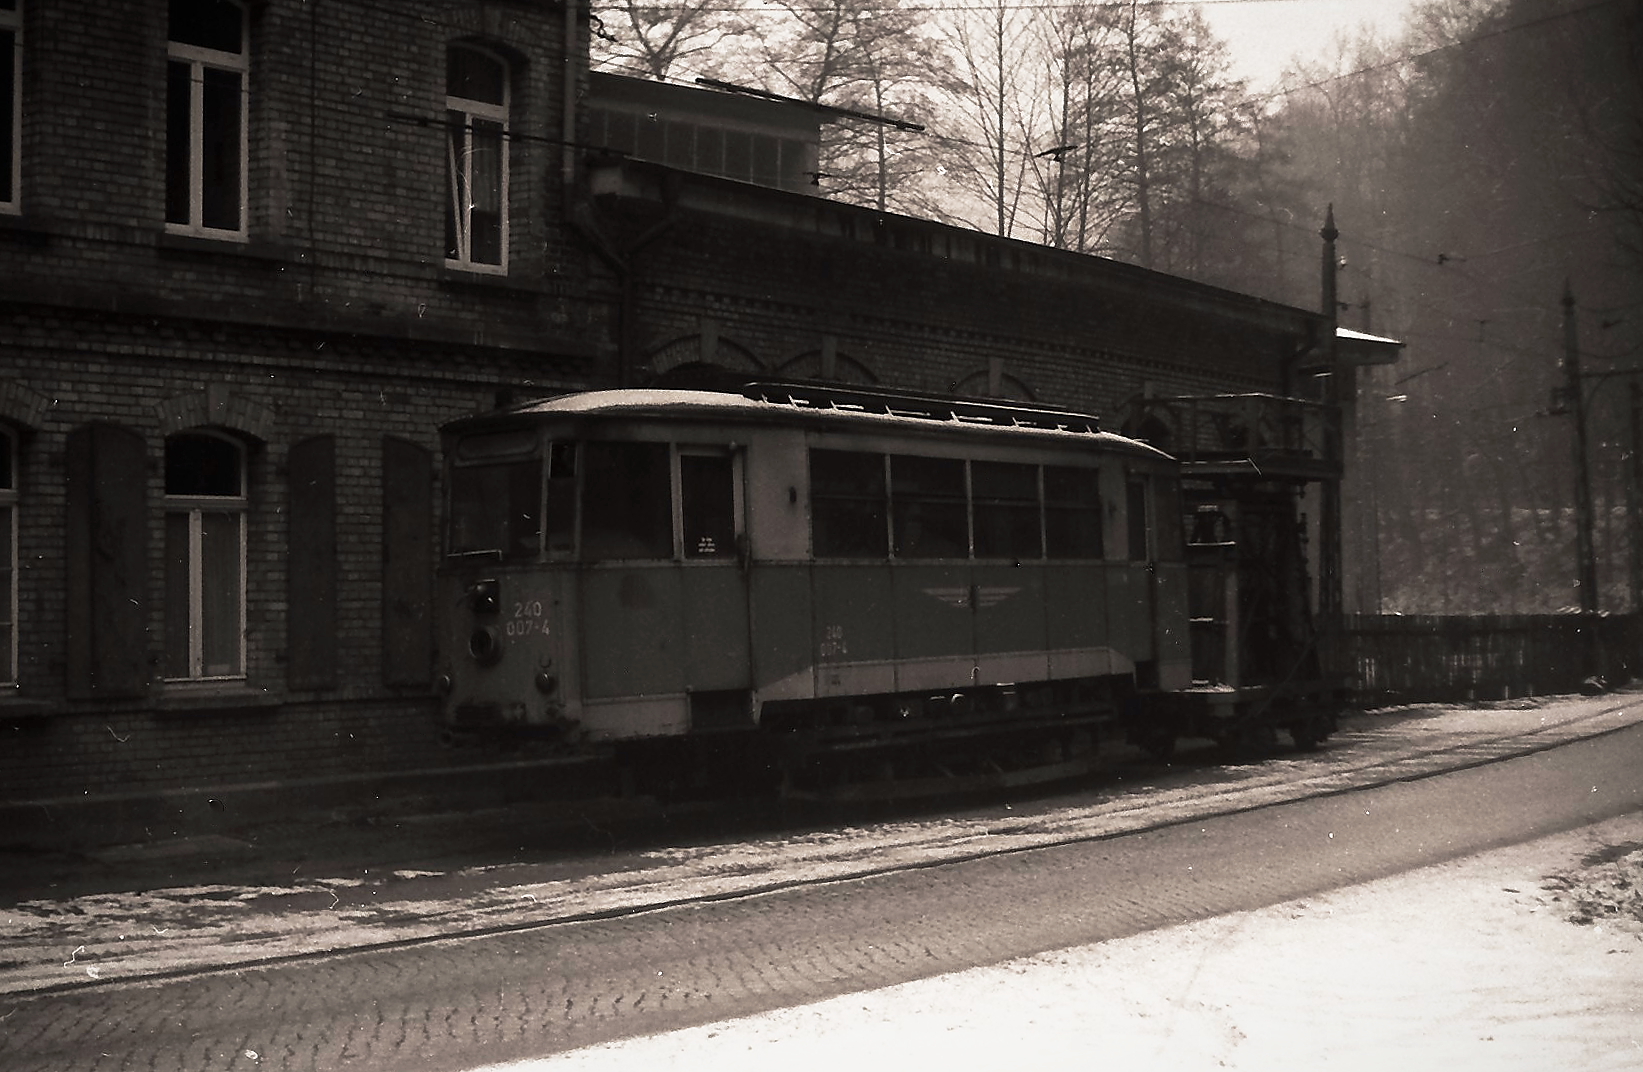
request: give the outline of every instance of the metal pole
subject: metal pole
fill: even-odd
[[[1344,389],[1336,339],[1338,316],[1336,240],[1339,236],[1330,204],[1324,226],[1318,233],[1323,240],[1321,294],[1328,336],[1325,342],[1326,370],[1322,399],[1325,403],[1324,447],[1330,462],[1343,463],[1343,430],[1340,423]],[[1342,526],[1340,477],[1328,476],[1320,484],[1319,612],[1326,622],[1333,622],[1342,610],[1342,578],[1341,574]]]
[[[1578,555],[1578,582],[1581,612],[1594,615],[1599,608],[1593,528],[1593,516],[1589,482],[1589,471],[1585,400],[1580,378],[1578,339],[1574,297],[1567,281],[1563,298],[1564,320],[1564,363],[1567,387],[1575,427],[1576,513]]]
[[[1629,536],[1629,576],[1632,613],[1643,613],[1643,517],[1639,514],[1643,505],[1643,387],[1634,378],[1629,386],[1630,406],[1630,436],[1628,498]]]

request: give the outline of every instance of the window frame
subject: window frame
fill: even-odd
[[[743,451],[729,445],[685,443],[673,443],[673,504],[675,532],[674,541],[676,556],[682,562],[709,564],[739,561],[745,541],[745,517]],[[693,551],[688,541],[691,533],[687,527],[687,489],[684,469],[688,458],[709,459],[727,463],[730,495],[730,546],[708,552]]]
[[[1156,538],[1155,506],[1151,474],[1131,470],[1126,474],[1125,487],[1126,492],[1125,505],[1126,559],[1130,563],[1149,563],[1156,560],[1154,543]]]
[[[4,444],[4,465],[0,467],[0,511],[5,517],[4,531],[0,533],[0,554],[5,556],[0,566],[6,576],[0,586],[0,628],[6,631],[5,641],[0,646],[0,687],[16,687],[19,681],[18,662],[18,536],[20,528],[19,449],[20,438],[12,428],[0,424],[0,439]]]
[[[1110,561],[1110,550],[1101,485],[1103,466],[994,456],[918,455],[815,445],[808,450],[810,546],[812,559],[928,563],[967,561],[975,564],[1020,563],[1056,564]],[[932,505],[939,510],[963,506],[967,550],[961,555],[932,555],[907,545],[904,526],[913,514],[927,515]],[[923,492],[898,483],[895,474],[897,460],[963,465],[963,495]],[[882,480],[856,491],[817,490],[816,456],[857,457],[883,473]],[[990,493],[994,480],[977,478],[977,466],[997,466],[994,477],[1006,469],[1032,470],[1031,482],[1023,481],[1018,493],[1003,495]],[[1036,540],[1028,541],[1020,528],[1021,546],[991,547],[1001,528],[986,519],[990,513],[995,521],[1001,514],[1012,514],[1016,520],[1004,527],[1011,530],[1030,516],[1036,528]],[[1087,554],[1068,551],[1059,535],[1066,528],[1056,519],[1075,513],[1084,516],[1092,544]],[[1051,474],[1079,473],[1094,494],[1085,500],[1052,496]],[[867,518],[871,525],[854,525],[855,532],[873,528],[873,551],[832,543],[842,523]]]
[[[165,451],[169,451],[172,440],[184,437],[213,438],[233,446],[238,460],[238,495],[174,494],[167,488],[162,503],[166,534],[164,657],[162,661],[162,678],[167,685],[207,684],[238,681],[247,679],[247,653],[246,632],[248,593],[249,447],[242,439],[209,429],[184,429],[166,437]],[[205,572],[204,519],[206,514],[232,514],[237,522],[236,605],[234,672],[211,674],[205,673]],[[186,613],[188,641],[188,673],[184,676],[172,675],[170,645],[175,607],[172,601],[172,564],[169,551],[171,518],[180,515],[188,517],[188,591]]]
[[[15,0],[9,8],[0,8],[0,50],[5,50],[4,35],[10,35],[11,76],[8,84],[0,86],[0,110],[9,128],[9,136],[0,130],[0,177],[6,181],[4,187],[0,187],[0,214],[16,215],[21,213],[22,196],[21,139],[22,117],[22,73],[24,48],[23,15],[24,0]]]
[[[248,241],[249,159],[250,18],[247,6],[239,0],[222,0],[240,10],[240,49],[237,54],[174,40],[168,27],[166,75],[168,88],[173,65],[188,64],[189,76],[189,142],[187,155],[188,221],[170,220],[171,180],[169,151],[170,128],[169,95],[167,121],[166,213],[165,230],[173,234],[237,241]],[[208,225],[204,221],[206,197],[205,164],[205,75],[207,70],[232,72],[239,78],[238,141],[237,225],[232,229]]]
[[[966,458],[889,453],[889,507],[891,530],[890,558],[900,561],[963,561],[975,558],[972,534],[970,460]],[[930,545],[940,545],[945,538],[952,553],[937,553]],[[940,478],[933,484],[926,479],[933,476]],[[957,481],[951,480],[955,468]]]
[[[483,274],[507,275],[511,232],[511,121],[514,69],[508,58],[493,50],[471,42],[459,42],[446,46],[447,79],[445,101],[447,123],[444,130],[446,173],[445,208],[447,225],[454,235],[455,255],[447,248],[444,263],[450,269]],[[498,150],[499,188],[498,192],[499,234],[498,262],[473,260],[472,197],[472,159],[476,121],[497,124],[500,128]],[[448,72],[454,53],[468,51],[501,67],[501,103],[459,96],[452,91]],[[457,128],[453,113],[461,113],[464,136],[463,160],[467,165],[460,173],[452,136]],[[464,213],[458,199],[461,190],[469,190],[468,205]]]
[[[847,447],[810,446],[806,457],[810,558],[814,560],[884,561],[891,560],[890,501],[888,455],[884,451],[851,449]],[[839,488],[830,486],[818,493],[817,462],[819,456],[827,456],[823,465],[845,466],[844,458],[872,459],[862,475],[872,475],[871,470],[877,468],[876,479],[865,488],[860,484]],[[847,531],[859,536],[871,534],[856,547],[847,546],[849,542],[835,543],[839,533]]]
[[[1003,461],[996,459],[974,458],[968,460],[971,557],[978,562],[1037,562],[1046,559],[1047,523],[1044,484],[1044,464],[1036,462]],[[977,466],[995,467],[995,472],[1007,468],[1031,469],[1030,496],[1001,494],[992,480],[978,477]],[[1013,521],[1005,521],[1001,528],[999,519],[1032,515],[1036,530],[1036,547],[1029,553],[1019,553],[1022,549],[1011,546],[1000,550],[988,546],[1001,536],[1006,544],[1016,537]]]
[[[1102,486],[1102,467],[1047,463],[1039,467],[1043,493],[1045,558],[1054,562],[1108,561],[1111,553]],[[1093,553],[1083,554],[1067,549],[1064,542],[1069,535],[1076,536],[1081,532],[1079,526],[1066,524],[1081,517],[1091,524],[1086,535],[1093,534]],[[1089,499],[1059,494],[1066,481],[1084,481],[1095,494]]]

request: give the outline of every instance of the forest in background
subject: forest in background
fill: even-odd
[[[1407,342],[1399,363],[1358,373],[1356,450],[1349,460],[1347,609],[1391,613],[1543,613],[1578,608],[1573,398],[1565,371],[1565,319],[1572,308],[1585,411],[1601,609],[1636,610],[1643,571],[1632,523],[1638,509],[1636,394],[1643,383],[1643,242],[1643,0],[1426,0],[1412,7],[1399,33],[1340,35],[1325,55],[1295,57],[1278,86],[1257,91],[1232,75],[1228,51],[1196,6],[1131,0],[954,0],[612,0],[595,3],[594,65],[605,70],[690,84],[699,75],[923,126],[922,132],[855,120],[825,124],[819,189],[832,198],[1116,259],[1308,308],[1319,303],[1319,229],[1331,204],[1338,228],[1340,323]]]

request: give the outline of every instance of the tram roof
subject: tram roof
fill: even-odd
[[[563,418],[721,420],[741,424],[787,425],[871,432],[1047,439],[1065,443],[1074,440],[1128,453],[1165,458],[1169,456],[1138,440],[1101,430],[1096,415],[1001,400],[977,400],[828,385],[757,382],[746,385],[740,392],[674,389],[617,389],[585,391],[549,397],[489,413],[462,418],[446,425],[446,431],[457,434],[495,430]]]

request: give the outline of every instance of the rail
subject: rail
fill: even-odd
[[[1402,615],[1346,615],[1336,633],[1326,638],[1327,662],[1351,679],[1359,700],[1445,701],[1493,699],[1581,691],[1594,676],[1616,686],[1643,671],[1643,615],[1550,614],[1454,616]]]
[[[1094,434],[1101,430],[1096,415],[1048,407],[1040,407],[1000,401],[990,401],[814,383],[760,382],[744,384],[742,394],[751,400],[800,408],[843,410],[991,426],[1040,428]]]
[[[1338,479],[1342,473],[1339,408],[1325,403],[1260,393],[1138,398],[1128,404],[1127,432],[1178,458],[1187,467],[1187,474],[1220,472],[1310,480]]]

